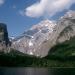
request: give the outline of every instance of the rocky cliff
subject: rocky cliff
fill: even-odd
[[[7,45],[8,47],[9,42],[8,33],[6,24],[2,23],[0,23],[0,51],[5,50],[6,50]]]

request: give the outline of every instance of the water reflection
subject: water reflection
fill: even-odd
[[[0,75],[71,75],[75,74],[75,69],[74,68],[72,69],[65,68],[61,69],[55,69],[41,68],[0,68]]]

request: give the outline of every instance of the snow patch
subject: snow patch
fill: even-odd
[[[30,40],[29,45],[29,46],[33,46],[33,44]]]

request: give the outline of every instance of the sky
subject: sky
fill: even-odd
[[[57,20],[67,12],[70,10],[75,10],[75,0],[0,0],[0,23],[5,23],[7,25],[8,31],[10,37],[13,36],[15,37],[20,35],[21,34],[26,30],[27,30],[34,25],[45,19],[56,20]]]

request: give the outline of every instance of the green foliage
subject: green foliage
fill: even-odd
[[[16,50],[13,50],[12,48],[11,52],[6,54],[2,52],[1,54],[0,52],[0,66],[15,67],[75,67],[75,37],[71,38],[70,40],[63,43],[59,44],[55,46],[51,49],[46,57],[41,58],[33,56],[30,56],[26,54],[24,54]]]

